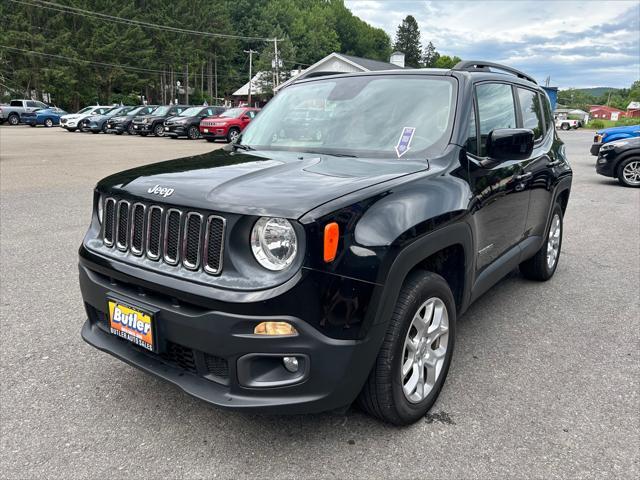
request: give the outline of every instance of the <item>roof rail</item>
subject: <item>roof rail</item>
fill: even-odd
[[[466,61],[461,61],[454,66],[451,70],[464,71],[480,71],[489,72],[491,68],[496,70],[500,70],[514,75],[518,77],[529,81],[537,85],[536,79],[516,69],[500,64],[491,62],[472,60],[468,60]]]
[[[330,71],[315,71],[304,74],[306,73],[301,74],[298,78],[299,80],[325,76],[341,74],[347,73],[348,72]]]

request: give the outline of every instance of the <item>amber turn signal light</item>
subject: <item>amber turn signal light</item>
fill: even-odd
[[[324,262],[328,263],[335,260],[338,246],[339,236],[339,226],[335,221],[326,225],[324,231]]]
[[[259,335],[297,335],[297,330],[290,324],[286,322],[280,322],[268,321],[259,323],[254,329],[254,334]]]

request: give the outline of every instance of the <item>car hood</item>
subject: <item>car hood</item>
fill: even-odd
[[[147,202],[162,203],[193,208],[233,213],[299,218],[319,205],[361,189],[402,176],[428,169],[428,163],[423,161],[346,158],[310,153],[271,151],[235,152],[219,149],[206,154],[178,159],[136,168],[107,177],[98,184],[98,190],[104,193],[117,195],[123,193]],[[172,190],[169,197],[152,193],[155,186]]]
[[[188,117],[180,116],[171,116],[167,118],[166,117],[166,122],[176,122],[182,120],[190,121],[198,117],[192,116]]]
[[[148,115],[142,115],[140,116],[135,116],[133,120],[135,121],[133,122],[141,122],[145,120],[145,119],[148,121],[152,121],[165,118],[164,116]]]
[[[599,134],[605,134],[610,135],[615,133],[619,134],[620,133],[625,133],[637,135],[640,134],[640,125],[632,125],[634,126],[629,126],[613,127],[605,129],[599,130],[596,132]]]
[[[81,119],[86,117],[90,115],[88,114],[67,114],[69,115],[65,115],[62,117],[68,120],[72,120]]]

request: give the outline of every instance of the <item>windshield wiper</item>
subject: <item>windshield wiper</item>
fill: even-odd
[[[356,158],[358,157],[355,155],[343,153],[333,153],[314,150],[312,151],[305,151],[305,153],[309,153],[314,154],[331,156],[335,157]]]
[[[253,151],[256,149],[252,147],[251,146],[237,143],[233,143],[232,145],[231,143],[233,149],[238,149],[246,151]]]

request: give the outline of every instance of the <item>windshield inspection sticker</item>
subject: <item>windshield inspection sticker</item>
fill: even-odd
[[[398,158],[405,154],[410,149],[410,145],[415,131],[415,127],[404,127],[401,135],[395,148]]]

